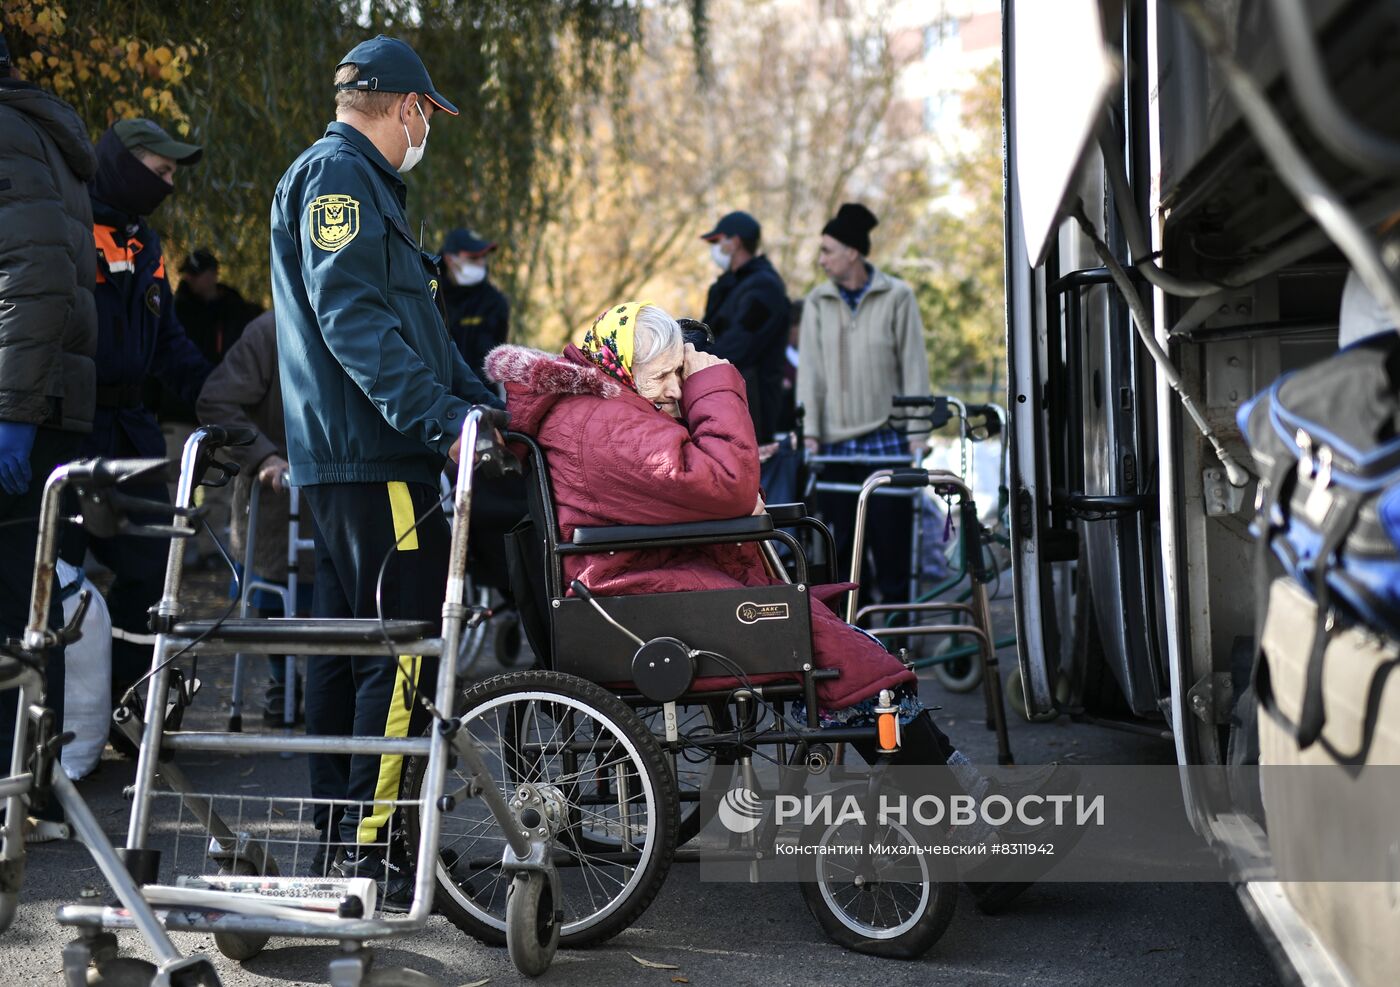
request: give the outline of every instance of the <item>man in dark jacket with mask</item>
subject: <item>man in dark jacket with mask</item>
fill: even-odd
[[[174,140],[151,119],[122,120],[103,134],[96,147],[97,171],[90,187],[97,263],[94,294],[98,318],[96,409],[92,431],[80,448],[83,456],[126,457],[165,457],[165,441],[154,414],[142,402],[143,381],[151,374],[191,407],[212,367],[187,337],[176,316],[160,240],[146,219],[173,190],[176,169],[195,164],[203,154],[200,147]],[[115,700],[150,667],[151,648],[125,639],[125,635],[149,634],[148,609],[160,599],[168,545],[158,540],[128,536],[91,540],[92,553],[116,575],[107,597],[115,632],[112,685]],[[134,496],[169,501],[169,494],[163,481],[126,486]],[[80,565],[88,541],[79,530],[65,545],[64,557]]]
[[[94,260],[91,239],[91,212],[85,183],[94,173],[95,161],[85,127],[70,105],[11,74],[8,49],[0,36],[0,252],[0,526],[0,636],[19,637],[26,622],[38,530],[37,521],[45,480],[54,467],[75,457],[81,435],[92,428],[96,326],[93,296]],[[64,685],[62,649],[53,649],[48,662],[47,699],[61,720]],[[14,692],[0,694],[0,753],[7,765],[15,712]],[[53,827],[40,823],[39,838],[57,834]],[[62,817],[55,804],[45,813],[51,823]]]
[[[509,341],[509,303],[507,298],[489,279],[487,256],[497,248],[497,244],[486,240],[470,229],[459,228],[448,233],[441,250],[448,277],[443,289],[448,330],[464,359],[477,378],[484,381],[484,364],[486,355],[491,349]]]
[[[789,302],[783,281],[766,256],[757,255],[762,231],[758,222],[746,212],[732,212],[721,218],[714,228],[701,237],[710,243],[712,259],[724,272],[709,290],[704,319],[717,336],[709,351],[735,365],[745,379],[750,412],[760,446],[771,442],[781,407],[783,364],[789,324]]]

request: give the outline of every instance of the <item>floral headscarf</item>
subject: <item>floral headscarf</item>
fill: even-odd
[[[654,304],[649,301],[629,301],[609,308],[599,315],[585,337],[581,349],[600,369],[632,390],[637,391],[633,371],[636,319],[642,308]]]

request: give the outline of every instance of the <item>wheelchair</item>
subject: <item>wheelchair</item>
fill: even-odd
[[[699,833],[701,793],[732,776],[751,782],[754,757],[819,773],[833,763],[833,745],[867,742],[886,756],[898,748],[880,737],[880,725],[820,727],[816,684],[841,672],[814,667],[808,590],[817,583],[800,541],[783,528],[809,526],[835,559],[830,532],[801,505],[770,506],[764,515],[690,523],[576,529],[568,542],[560,534],[546,459],[532,437],[512,432],[507,445],[524,453],[530,516],[508,538],[513,584],[525,630],[551,688],[524,692],[509,674],[466,690],[455,706],[464,730],[487,755],[498,785],[509,800],[540,801],[539,810],[555,821],[554,863],[560,885],[560,946],[581,948],[603,942],[627,928],[654,899],[674,861],[699,860],[699,851],[682,847]],[[815,859],[803,864],[803,899],[829,937],[846,948],[896,958],[920,957],[942,936],[953,914],[958,878],[931,864],[898,886]],[[579,582],[565,583],[564,562],[568,557],[617,551],[758,542],[777,581],[773,585],[677,594],[649,594],[596,598]],[[459,928],[487,944],[501,944],[506,924],[501,828],[477,804],[465,803],[444,809],[436,870],[438,908]],[[787,582],[773,547],[787,547],[795,575]],[[599,715],[589,722],[575,715],[579,703],[588,703]],[[416,798],[415,766],[409,765],[406,798]],[[796,701],[806,709],[799,723],[789,713]],[[467,780],[449,765],[449,785]]]

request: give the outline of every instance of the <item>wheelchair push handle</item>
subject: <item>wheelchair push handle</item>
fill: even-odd
[[[485,476],[495,478],[522,472],[518,459],[496,438],[498,433],[503,434],[508,428],[511,416],[508,410],[495,408],[485,405],[475,405],[470,413],[478,416],[478,426],[474,451],[476,468]]]
[[[488,428],[498,429],[503,431],[508,428],[511,418],[510,410],[494,408],[488,405],[475,405],[472,410],[479,413],[481,425]]]

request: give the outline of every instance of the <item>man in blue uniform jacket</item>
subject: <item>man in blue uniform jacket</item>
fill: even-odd
[[[380,35],[353,48],[335,69],[336,121],[287,169],[272,204],[271,267],[291,482],[301,487],[318,529],[313,613],[323,617],[375,617],[380,564],[390,558],[381,586],[384,616],[438,621],[444,599],[449,532],[438,503],[438,477],[448,456],[455,456],[464,419],[473,404],[501,405],[468,368],[448,334],[435,299],[441,285],[434,260],[422,252],[407,219],[404,174],[422,158],[435,112],[456,115],[456,107],[435,90],[422,61],[405,42]],[[312,755],[310,767],[313,797],[349,801],[343,811],[321,807],[317,820],[326,845],[322,863],[344,876],[371,876],[385,884],[385,907],[405,906],[412,885],[386,801],[399,797],[401,757]],[[409,693],[433,694],[435,659],[404,657],[312,657],[308,664],[304,710],[308,734],[402,736],[421,727],[422,707]]]

